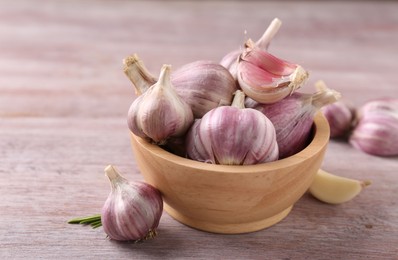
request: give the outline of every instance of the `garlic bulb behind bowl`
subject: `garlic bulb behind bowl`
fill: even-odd
[[[398,99],[390,98],[383,99],[380,99],[369,101],[358,110],[358,121],[349,139],[350,144],[354,147],[369,154],[380,156],[394,156],[398,155]]]
[[[330,137],[335,138],[344,137],[348,135],[354,123],[355,115],[355,110],[347,105],[344,101],[338,101],[328,105],[321,108],[322,112],[328,121],[330,128]]]

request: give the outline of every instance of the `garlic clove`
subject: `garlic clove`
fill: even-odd
[[[224,105],[230,105],[233,98],[233,94],[237,89],[237,84],[229,71],[219,64],[211,61],[200,60],[185,65],[176,70],[172,75],[172,83],[177,93],[191,108],[195,118],[201,118],[206,113],[212,109]]]
[[[128,125],[131,131],[138,136],[148,138],[158,144],[165,144],[170,137],[176,137],[184,135],[193,122],[193,116],[192,111],[188,104],[180,97],[179,97],[170,81],[170,77],[171,65],[163,65],[158,81],[132,103],[128,112]]]
[[[140,241],[155,237],[157,228],[163,211],[163,201],[160,192],[155,188],[147,183],[139,182],[130,182],[121,175],[114,166],[110,165],[105,168],[105,172],[109,179],[111,186],[111,191],[101,211],[101,220],[104,231],[111,239],[121,241]]]
[[[360,194],[363,189],[371,184],[371,181],[367,180],[358,180],[335,175],[325,171],[321,169],[319,169],[309,189],[309,191],[314,197],[323,202],[331,204],[339,204],[347,202],[351,200]]]
[[[245,103],[246,106],[257,110],[261,112],[271,120],[275,128],[277,141],[279,148],[279,159],[285,158],[297,153],[306,147],[310,141],[314,115],[322,107],[337,101],[341,97],[340,93],[328,88],[327,88],[311,94],[296,92],[291,95],[286,97],[278,102],[271,104],[262,104],[250,98],[246,98]]]
[[[398,99],[389,98],[387,99],[381,99],[370,101],[360,108],[358,114],[358,122],[349,139],[350,144],[357,149],[358,149],[369,154],[380,156],[394,156],[398,155]]]
[[[278,31],[282,23],[278,18],[276,18],[272,20],[272,21],[265,31],[261,37],[255,44],[258,48],[265,50],[267,50],[272,40]],[[242,54],[243,50],[239,49],[234,51],[233,51],[224,56],[220,62],[221,65],[228,69],[233,77],[236,78],[237,69],[237,65],[239,57]]]
[[[140,95],[147,91],[149,87],[155,84],[157,80],[146,68],[144,64],[137,54],[132,55],[127,57],[123,60],[124,68],[124,72],[133,84],[135,88],[136,95]]]
[[[270,120],[257,110],[244,108],[244,93],[238,89],[235,95],[234,100],[231,106],[224,106],[215,108],[204,115],[201,119],[197,119],[188,132],[186,141],[188,157],[198,161],[215,164],[230,165],[241,165],[256,164],[278,160],[278,146],[276,142],[275,130]]]
[[[286,97],[302,86],[308,78],[308,73],[301,66],[283,60],[276,57],[265,51],[258,48],[249,40],[247,43],[247,47],[240,57],[237,67],[237,78],[239,85],[245,93],[248,96],[260,103],[274,103]]]

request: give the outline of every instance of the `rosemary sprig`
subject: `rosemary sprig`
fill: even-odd
[[[75,218],[68,221],[69,224],[76,224],[89,225],[93,228],[97,228],[102,226],[101,219],[101,214],[97,214],[93,215],[84,217]]]

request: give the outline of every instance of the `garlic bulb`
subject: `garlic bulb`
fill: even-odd
[[[398,99],[391,98],[372,100],[359,109],[358,114],[358,122],[349,140],[350,144],[356,148],[369,154],[381,156],[394,156],[398,155]]]
[[[221,65],[211,61],[205,61],[201,60],[184,65],[174,72],[171,76],[171,82],[177,94],[190,106],[195,118],[201,118],[205,113],[218,106],[223,105],[231,105],[233,94],[238,88],[235,80],[226,68]],[[141,95],[145,92],[156,82],[156,78],[146,69],[142,61],[135,55],[127,57],[124,61],[125,66],[124,71],[133,84],[137,95]]]
[[[179,97],[170,81],[170,75],[171,65],[163,65],[160,75],[159,80],[145,92],[134,100],[128,112],[128,125],[130,130],[136,135],[145,138],[151,139],[154,143],[161,144],[165,143],[169,137],[183,136],[193,122],[194,118],[190,107],[181,97]]]
[[[136,95],[140,95],[148,90],[151,86],[155,84],[157,80],[146,68],[144,64],[137,54],[133,54],[132,56],[128,56],[123,60],[124,68],[124,72],[133,84],[135,88]]]
[[[229,71],[219,64],[211,61],[205,61],[201,60],[184,65],[175,71],[172,75],[172,82],[178,95],[190,105],[195,118],[201,118],[206,113],[212,109],[222,105],[230,105],[233,98],[233,94],[237,89],[236,83]]]
[[[373,113],[377,114],[381,113],[384,114],[388,114],[392,116],[392,117],[396,117],[398,112],[398,99],[396,98],[379,98],[367,102],[358,110],[357,115],[359,121],[362,117],[367,116]]]
[[[355,109],[354,109],[341,100],[339,100],[333,103],[322,107],[321,110],[328,122],[330,127],[330,137],[333,138],[343,137],[347,135],[350,131],[354,123],[355,117]],[[320,80],[315,83],[316,89],[320,91],[327,89],[325,82]]]
[[[208,112],[200,119],[196,120],[192,127],[188,132],[186,141],[188,157],[198,161],[215,164],[232,165],[241,165],[256,164],[278,160],[278,146],[276,142],[275,131],[274,127],[269,119],[261,113],[253,109],[244,108],[244,100],[245,96],[243,92],[238,90],[235,94],[234,100],[231,106],[226,106],[218,107]]]
[[[343,137],[347,135],[350,131],[352,127],[354,119],[354,110],[348,106],[345,102],[341,101],[336,102],[328,105],[321,108],[321,110],[328,122],[330,127],[330,137],[333,138]]]
[[[270,119],[274,126],[276,131],[276,138],[279,148],[279,159],[282,159],[292,155],[300,151],[306,147],[310,141],[311,131],[313,123],[313,118],[316,112],[322,107],[336,101],[340,98],[340,94],[334,90],[328,89],[320,90],[313,94],[308,94],[296,92],[280,101],[273,104],[262,104],[255,101],[253,99],[247,98],[245,103],[246,107],[250,107],[260,111]]]
[[[254,44],[259,48],[265,50],[267,50],[271,41],[278,31],[281,25],[281,21],[277,18],[275,18],[271,23],[263,34],[262,37]],[[236,78],[236,72],[238,60],[239,56],[242,54],[243,50],[238,49],[231,52],[224,56],[220,62],[221,65],[228,69],[234,78]]]
[[[153,238],[157,235],[156,231],[163,211],[163,202],[161,194],[155,187],[143,182],[130,182],[119,173],[114,166],[108,165],[105,169],[105,173],[111,184],[111,191],[103,206],[101,213],[84,217],[75,218],[68,221],[69,224],[76,224],[89,225],[94,228],[103,227],[105,232],[110,239],[121,241],[132,241],[136,242],[148,239]]]
[[[266,51],[256,47],[252,41],[248,39],[246,50],[240,55],[237,67],[237,78],[239,85],[246,95],[258,102],[263,103],[274,103],[286,97],[302,86],[308,78],[308,73],[300,66],[280,59],[272,55]]]
[[[110,165],[105,168],[105,172],[109,179],[111,184],[111,191],[102,209],[101,216],[102,225],[105,232],[111,239],[122,241],[139,241],[148,239],[156,236],[156,229],[159,224],[163,209],[163,201],[160,192],[152,186],[146,183],[140,182],[130,182],[122,176],[113,166]]]

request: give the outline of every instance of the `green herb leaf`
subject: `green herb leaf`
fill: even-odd
[[[101,219],[101,214],[97,214],[93,215],[84,217],[75,218],[68,221],[69,224],[76,224],[89,225],[93,227],[93,228],[97,228],[101,226],[102,226]]]

